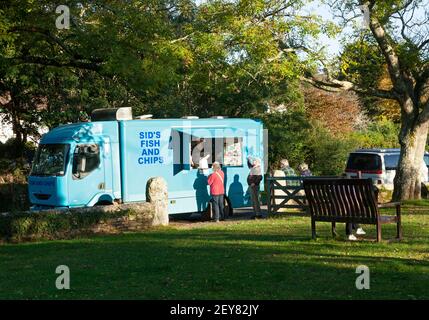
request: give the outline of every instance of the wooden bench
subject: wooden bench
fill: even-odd
[[[376,198],[373,185],[371,179],[345,179],[341,178],[331,179],[316,179],[306,178],[303,182],[305,192],[308,203],[311,216],[312,235],[313,239],[316,238],[316,221],[331,222],[333,235],[336,235],[335,222],[346,223],[372,224],[376,225],[377,235],[377,242],[381,241],[381,225],[388,223],[397,223],[397,239],[402,239],[401,218],[401,204],[397,202],[394,203],[378,204]],[[381,216],[378,208],[396,207],[396,216]]]

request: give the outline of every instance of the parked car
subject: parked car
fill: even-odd
[[[348,178],[355,177],[360,170],[362,178],[371,178],[376,185],[384,185],[388,188],[393,186],[393,181],[396,174],[396,170],[398,165],[400,153],[400,149],[360,149],[349,154],[345,172]],[[429,180],[428,170],[429,166],[429,153],[425,152],[421,168],[422,182],[428,182]]]

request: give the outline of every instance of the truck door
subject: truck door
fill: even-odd
[[[83,206],[88,205],[91,200],[97,195],[104,192],[105,188],[105,172],[103,160],[104,159],[101,155],[101,145],[94,143],[87,143],[83,144],[77,144],[74,149],[72,155],[72,169],[70,173],[71,176],[69,180],[69,200],[70,206]],[[92,206],[95,203],[91,203]]]

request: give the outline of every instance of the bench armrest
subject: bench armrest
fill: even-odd
[[[379,207],[377,208],[391,208],[401,206],[401,202],[390,202],[388,203],[384,203],[376,205]]]

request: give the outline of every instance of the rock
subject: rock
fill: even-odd
[[[168,225],[169,221],[168,210],[168,191],[167,184],[164,178],[160,177],[155,177],[149,179],[146,185],[146,201],[154,204],[155,208],[155,215],[153,221],[153,225]]]

